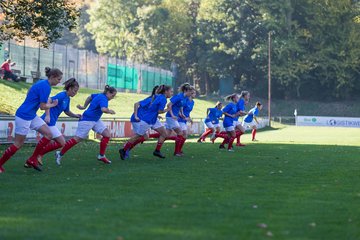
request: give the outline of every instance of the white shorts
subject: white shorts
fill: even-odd
[[[205,125],[209,128],[216,128],[220,127],[220,124],[219,123],[215,124],[214,124],[211,122],[206,122]]]
[[[54,139],[59,137],[62,136],[61,132],[59,130],[56,126],[49,126],[50,132],[51,130],[52,138]]]
[[[29,132],[30,130],[34,130],[36,131],[44,125],[46,125],[46,124],[43,119],[42,119],[38,116],[37,116],[32,120],[30,120],[28,121],[16,116],[15,119],[15,134],[26,136]]]
[[[152,127],[152,129],[158,129],[164,126],[160,121],[158,118],[156,122]]]
[[[150,125],[144,121],[141,120],[140,122],[132,122],[133,132],[138,135],[142,136],[146,135],[147,131],[151,128],[151,125]]]
[[[181,122],[179,122],[180,128],[182,131],[187,131],[188,130],[187,123]]]
[[[170,117],[166,117],[166,128],[169,129],[173,130],[174,129],[180,129],[180,126],[178,121]]]
[[[235,126],[229,126],[231,127],[227,127],[224,129],[228,132],[233,131],[235,130]]]
[[[88,137],[88,135],[91,129],[95,132],[99,134],[102,134],[107,127],[104,124],[101,120],[96,121],[98,122],[92,121],[79,121],[78,123],[78,127],[75,135],[80,138],[83,139],[89,138]]]
[[[242,125],[245,129],[248,128],[252,128],[257,125],[255,121],[253,121],[249,123],[248,123],[244,121],[243,120]]]
[[[233,122],[234,127],[239,126],[237,125],[241,125],[241,122],[237,120]]]

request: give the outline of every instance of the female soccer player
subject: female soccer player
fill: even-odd
[[[248,101],[249,101],[250,97],[250,93],[247,91],[242,91],[240,95],[240,98],[237,104],[237,107],[238,115],[234,120],[234,127],[235,125],[237,143],[236,146],[246,146],[243,144],[241,144],[240,140],[241,134],[242,136],[245,132],[245,129],[239,121],[239,116],[244,116],[247,114],[245,110],[245,106]]]
[[[252,108],[244,118],[242,125],[244,128],[245,129],[249,127],[253,128],[252,129],[252,141],[256,141],[256,138],[255,138],[257,130],[257,124],[259,124],[257,117],[259,113],[262,109],[262,104],[259,102],[257,102],[254,108]]]
[[[225,143],[228,143],[228,151],[233,151],[233,147],[232,146],[234,141],[236,137],[234,122],[239,113],[238,114],[237,105],[239,98],[238,94],[233,94],[228,96],[224,99],[227,101],[232,101],[223,109],[223,113],[225,116],[223,123],[223,125],[228,135],[228,137],[224,139],[223,143],[219,146],[220,150],[225,148]]]
[[[172,86],[162,85],[156,89],[151,96],[139,102],[135,103],[134,108],[134,112],[131,118],[131,121],[135,135],[126,142],[123,148],[119,150],[121,160],[124,160],[129,157],[129,151],[133,148],[138,144],[148,139],[148,130],[153,129],[159,133],[159,137],[157,145],[153,155],[162,158],[166,158],[160,151],[162,145],[165,140],[166,136],[166,130],[162,123],[159,120],[157,115],[165,113],[169,110],[165,109],[167,101],[167,98],[171,97],[173,93]]]
[[[204,132],[198,140],[199,143],[205,141],[206,137],[211,134],[212,134],[211,140],[215,139],[215,134],[220,132],[220,128],[219,119],[222,117],[223,113],[221,110],[223,106],[221,102],[217,102],[214,108],[208,108],[207,111],[207,117],[204,122],[208,129]]]
[[[178,117],[184,117],[182,110],[185,104],[188,97],[192,95],[193,89],[191,85],[187,83],[183,83],[179,88],[180,93],[174,96],[170,99],[170,101],[167,106],[169,110],[168,111],[166,115],[166,125],[168,133],[169,136],[172,130],[176,132],[177,136],[175,143],[175,148],[174,155],[177,156],[182,156],[180,152],[181,150],[180,148],[183,143],[185,140],[184,136],[178,121]]]
[[[104,124],[100,119],[103,113],[110,114],[115,114],[115,111],[108,108],[108,102],[114,98],[117,94],[117,90],[113,87],[106,85],[103,93],[97,94],[93,94],[86,99],[84,106],[77,106],[82,109],[90,103],[89,108],[83,113],[82,117],[79,121],[77,130],[74,138],[68,140],[62,150],[56,152],[56,161],[58,165],[60,165],[62,156],[69,150],[74,146],[83,140],[87,138],[89,133],[91,129],[102,136],[100,144],[100,151],[97,159],[102,162],[106,164],[110,164],[112,162],[106,158],[105,154],[108,143],[110,139],[110,132]]]
[[[65,146],[65,139],[64,137],[56,126],[56,122],[63,111],[67,116],[74,118],[81,118],[81,114],[76,114],[70,111],[70,98],[74,97],[77,93],[79,89],[79,85],[75,78],[71,78],[64,83],[64,90],[65,90],[50,98],[54,101],[54,100],[58,100],[58,105],[48,110],[43,114],[41,118],[47,123],[52,134],[53,141],[43,148],[39,155],[38,160],[40,165],[42,165],[42,157],[47,153],[55,150]]]
[[[60,83],[63,74],[59,69],[53,68],[55,69],[46,68],[45,73],[48,79],[46,80],[40,80],[31,87],[28,92],[25,100],[16,112],[15,119],[15,141],[4,153],[0,159],[0,173],[4,172],[3,166],[7,160],[9,160],[23,145],[27,135],[30,130],[35,130],[42,134],[43,136],[37,144],[31,157],[26,162],[27,165],[41,172],[41,168],[39,168],[37,158],[41,150],[51,141],[52,137],[51,131],[45,122],[38,116],[36,114],[39,108],[43,110],[49,109],[57,105],[57,100],[50,102],[49,97],[51,90],[51,86],[54,86]]]
[[[179,147],[179,151],[182,156],[183,154],[182,148],[188,136],[188,131],[187,122],[193,123],[192,118],[191,120],[190,114],[193,109],[194,105],[194,99],[196,96],[196,92],[195,88],[192,87],[192,92],[191,94],[186,101],[185,105],[183,107],[183,113],[184,117],[180,117],[179,115],[178,120],[179,124],[182,131],[182,136],[183,134],[184,139]]]

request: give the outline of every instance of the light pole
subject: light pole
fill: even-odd
[[[268,113],[269,127],[271,127],[271,32],[269,32],[268,35]]]

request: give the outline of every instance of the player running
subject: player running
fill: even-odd
[[[227,133],[227,136],[219,147],[220,149],[224,149],[225,148],[224,144],[228,143],[228,151],[234,151],[233,148],[233,143],[236,137],[234,122],[239,113],[238,114],[237,105],[239,98],[238,94],[233,93],[235,94],[230,95],[225,98],[226,101],[232,101],[222,110],[225,117],[223,123],[223,125]]]
[[[56,126],[57,120],[63,111],[67,116],[74,118],[81,118],[81,114],[76,114],[70,111],[70,98],[74,97],[77,93],[79,89],[79,85],[75,78],[71,78],[64,83],[64,91],[63,91],[52,97],[51,96],[52,101],[56,100],[58,101],[58,105],[52,108],[45,111],[41,118],[47,123],[52,134],[52,139],[53,141],[43,148],[38,157],[38,161],[41,166],[42,164],[42,157],[47,153],[63,147],[64,147],[66,142],[64,137],[60,131]]]
[[[27,166],[31,167],[41,172],[41,168],[39,167],[37,158],[42,149],[51,141],[52,137],[51,131],[45,122],[38,116],[36,114],[39,108],[42,110],[46,110],[56,106],[59,102],[57,100],[49,101],[49,97],[51,90],[51,86],[56,86],[62,80],[62,72],[58,69],[45,68],[45,73],[48,79],[46,80],[41,80],[36,83],[29,89],[25,100],[16,112],[15,119],[15,138],[14,143],[8,148],[6,150],[0,159],[0,173],[4,172],[3,166],[7,160],[9,160],[23,145],[27,135],[30,130],[34,130],[42,134],[43,136],[37,144],[31,157],[26,162]]]
[[[110,132],[101,120],[102,113],[115,115],[115,111],[108,108],[108,102],[114,98],[117,94],[117,90],[113,87],[106,85],[103,93],[95,94],[90,95],[86,100],[84,106],[78,106],[79,109],[84,109],[90,104],[89,108],[84,112],[81,118],[78,123],[78,127],[76,132],[75,137],[68,140],[62,150],[56,152],[56,162],[59,166],[61,163],[61,159],[67,151],[83,140],[88,138],[88,135],[91,130],[103,136],[100,143],[100,150],[97,159],[102,162],[106,164],[110,164],[112,162],[106,158],[105,154],[108,143],[110,139]]]
[[[192,89],[192,93],[191,94],[186,101],[185,105],[183,107],[183,115],[185,116],[181,117],[179,115],[178,120],[179,124],[182,131],[182,136],[183,134],[184,139],[179,147],[179,152],[182,156],[183,154],[182,148],[188,136],[188,131],[187,122],[191,122],[189,123],[193,124],[193,122],[190,116],[190,114],[192,111],[194,107],[195,101],[194,103],[194,99],[196,96],[196,91],[193,87]]]
[[[241,134],[242,136],[245,132],[245,128],[241,125],[243,124],[239,121],[239,116],[244,116],[247,114],[245,110],[245,105],[246,105],[250,98],[250,93],[247,91],[242,91],[240,95],[240,98],[237,104],[237,107],[238,115],[234,120],[234,127],[235,125],[237,143],[236,146],[246,146],[243,144],[241,144],[240,140]]]
[[[166,121],[167,135],[171,135],[169,134],[173,131],[172,130],[176,132],[177,138],[176,136],[174,156],[182,156],[180,152],[181,151],[180,147],[185,141],[185,139],[182,131],[178,121],[178,117],[184,117],[183,114],[182,109],[186,103],[187,98],[192,95],[193,88],[190,84],[186,83],[184,83],[179,87],[179,91],[180,93],[174,96],[170,99],[170,101],[167,106],[169,110],[168,111],[166,115]],[[160,146],[159,151],[161,148]]]
[[[141,101],[134,104],[134,112],[131,117],[131,121],[135,135],[126,142],[123,148],[119,150],[121,160],[124,160],[129,157],[129,151],[133,148],[138,144],[148,139],[148,133],[150,129],[156,130],[159,134],[158,142],[155,150],[152,154],[160,158],[166,158],[160,151],[164,141],[167,135],[165,128],[158,118],[158,115],[165,113],[169,110],[165,109],[167,102],[167,98],[171,97],[173,93],[172,86],[162,85],[157,88],[154,88],[151,96]]]
[[[217,102],[214,108],[208,108],[207,111],[207,117],[204,122],[208,129],[201,135],[197,142],[201,143],[201,142],[205,141],[206,137],[211,134],[212,134],[211,139],[213,142],[215,139],[215,134],[220,132],[220,126],[219,121],[221,118],[223,114],[222,110],[221,110],[223,106],[221,102]]]
[[[257,141],[255,137],[256,135],[257,130],[257,126],[259,123],[257,119],[257,117],[262,109],[262,104],[259,102],[257,102],[254,108],[252,108],[244,118],[242,125],[244,128],[245,129],[249,127],[250,128],[252,128],[252,141]]]

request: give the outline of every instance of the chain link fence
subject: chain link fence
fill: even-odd
[[[175,81],[171,71],[153,67],[143,64],[133,62],[98,54],[84,49],[78,49],[68,45],[53,44],[46,49],[41,47],[34,41],[26,39],[24,42],[17,42],[13,40],[6,42],[0,42],[0,57],[4,60],[8,58],[17,64],[11,68],[18,75],[26,78],[29,83],[44,76],[44,67],[55,67],[60,69],[64,74],[64,79],[68,79],[74,77],[78,80],[81,86],[94,89],[103,89],[106,84],[116,87],[119,91],[125,91],[141,93],[150,93],[155,85],[164,84],[170,85],[174,87]]]

